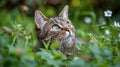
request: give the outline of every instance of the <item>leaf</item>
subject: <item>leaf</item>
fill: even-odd
[[[55,50],[58,46],[58,42],[55,42],[51,44],[51,48],[55,48]]]
[[[90,48],[92,52],[96,55],[96,54],[100,54],[100,50],[98,46],[94,45],[91,45]]]
[[[16,33],[13,33],[10,39],[10,44],[12,44],[12,47],[14,45],[17,37]]]
[[[74,60],[70,63],[68,67],[85,67],[85,61],[83,59],[79,58],[78,60]]]
[[[31,53],[26,53],[28,54],[24,54],[22,57],[23,60],[34,61],[34,55]]]
[[[43,41],[43,43],[46,49],[48,50],[50,43],[50,41],[47,42]]]

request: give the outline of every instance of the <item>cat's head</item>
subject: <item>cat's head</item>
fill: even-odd
[[[60,43],[61,44],[67,44],[65,45],[72,43],[70,44],[74,43],[72,41],[74,40],[75,36],[75,29],[73,25],[69,19],[68,16],[68,6],[65,6],[58,16],[52,18],[48,18],[40,11],[36,10],[35,13],[35,21],[36,25],[40,32],[36,34],[39,36],[37,37],[39,37],[43,40],[48,41],[49,40],[53,42],[56,41]]]

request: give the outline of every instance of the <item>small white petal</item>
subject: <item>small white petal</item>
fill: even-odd
[[[92,20],[91,17],[85,17],[84,20],[84,22],[90,24]]]
[[[113,26],[120,27],[120,23],[115,21],[114,22],[113,24],[115,25]]]
[[[110,34],[110,32],[108,29],[106,30],[105,31],[106,34]]]
[[[20,27],[23,25],[19,24],[16,26]]]
[[[105,18],[106,17],[111,17],[112,15],[112,11],[108,10],[106,11],[104,11]]]

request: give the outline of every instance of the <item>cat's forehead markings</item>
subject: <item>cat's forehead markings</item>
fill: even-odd
[[[51,24],[56,23],[57,25],[57,22],[53,19],[55,18],[50,18],[50,23],[53,23]]]
[[[60,17],[54,19],[56,20],[56,21],[63,24],[67,21],[63,18],[61,17]]]
[[[59,23],[61,21],[57,18],[50,18],[50,22],[51,21],[55,23]]]
[[[50,19],[50,24],[56,24],[60,26],[61,27],[63,27],[65,24],[66,20],[64,18],[60,17],[53,17],[51,18]]]
[[[55,20],[60,21],[66,21],[61,17],[55,17]]]
[[[63,26],[64,26],[65,22],[64,20],[59,17],[60,18],[56,18],[54,19],[55,21],[56,22]]]

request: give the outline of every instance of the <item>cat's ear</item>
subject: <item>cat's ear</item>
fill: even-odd
[[[64,18],[67,19],[68,19],[68,8],[69,8],[67,4],[60,13],[59,16]]]
[[[34,16],[35,20],[35,21],[37,28],[42,29],[46,22],[44,21],[48,19],[47,18],[41,11],[37,10],[35,12],[35,18]]]

